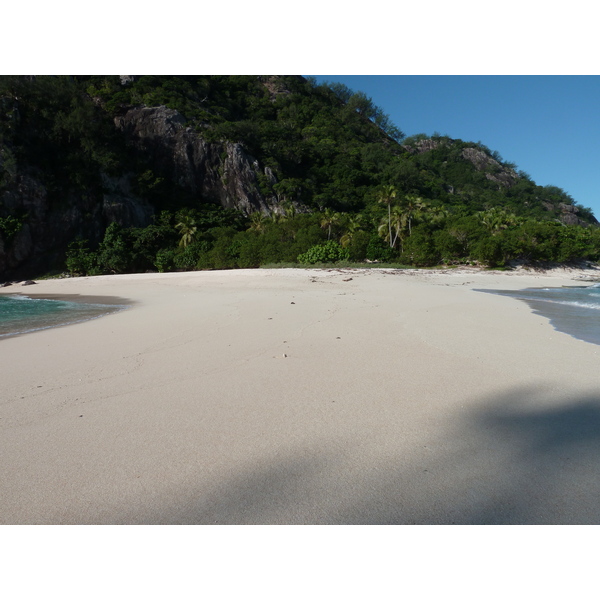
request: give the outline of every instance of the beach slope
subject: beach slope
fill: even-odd
[[[597,373],[600,347],[558,332],[522,302],[509,297],[474,291],[569,285],[582,281],[579,273],[542,274],[426,271],[262,269],[243,271],[124,275],[41,281],[28,288],[4,288],[0,293],[24,293],[46,297],[118,298],[132,303],[129,309],[95,320],[0,340],[0,524],[383,524],[600,523],[600,383]]]

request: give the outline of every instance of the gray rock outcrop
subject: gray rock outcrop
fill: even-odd
[[[103,193],[102,204],[102,213],[106,223],[116,222],[123,226],[144,227],[150,223],[154,210],[148,202],[135,194],[132,185],[132,175],[117,177],[102,174]]]
[[[510,187],[518,181],[519,177],[514,170],[506,168],[497,161],[482,150],[474,147],[463,149],[461,154],[464,159],[472,163],[478,171],[484,171],[487,179],[496,183],[501,187]]]
[[[20,230],[10,239],[4,239],[0,230],[0,279],[15,276],[33,276],[62,262],[67,245],[77,237],[88,240],[93,245],[100,241],[107,225],[114,221],[125,227],[145,227],[150,223],[156,207],[144,196],[133,173],[110,174],[100,173],[101,187],[89,189],[74,188],[66,191],[59,201],[50,198],[42,177],[37,171],[24,165],[16,170],[11,182],[0,195],[0,206],[3,214],[20,215],[24,222]],[[197,130],[190,128],[181,114],[164,106],[152,107],[140,106],[127,109],[114,120],[115,126],[124,136],[131,154],[152,173],[180,189],[189,196],[197,198],[198,204],[211,203],[238,210],[246,214],[258,211],[267,214],[281,211],[275,194],[265,195],[264,189],[278,182],[271,169],[262,167],[240,144],[227,141],[208,143]],[[260,181],[264,184],[261,192]]]
[[[233,142],[207,143],[195,129],[186,126],[186,121],[180,113],[164,106],[152,107],[133,107],[115,120],[116,127],[125,134],[130,144],[146,157],[156,173],[168,178],[187,191],[198,197],[198,201],[217,203],[224,207],[237,209],[247,214],[257,211],[270,212],[278,205],[275,196],[265,197],[258,187],[259,175],[267,175],[257,161],[245,151],[241,145]],[[269,177],[274,180],[273,174],[269,173]]]
[[[78,236],[93,240],[101,238],[103,229],[100,197],[90,192],[68,192],[60,202],[51,198],[40,176],[31,168],[28,173],[24,168],[25,174],[16,175],[15,182],[0,195],[0,205],[4,212],[20,218],[23,222],[21,228],[9,239],[0,234],[0,279],[15,276],[33,276],[61,261],[68,243]]]
[[[568,225],[588,225],[578,217],[579,210],[576,206],[563,203],[559,203],[558,207],[561,212],[559,219],[564,223]]]

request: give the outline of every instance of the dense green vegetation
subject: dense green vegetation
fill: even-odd
[[[590,210],[578,204],[561,188],[537,185],[530,177],[481,143],[466,142],[438,135],[407,138],[366,95],[339,84],[319,84],[303,77],[235,76],[142,76],[124,85],[118,77],[71,77],[0,77],[0,194],[14,186],[20,172],[34,172],[45,185],[52,203],[59,204],[76,193],[92,195],[102,190],[102,174],[135,173],[136,193],[152,204],[156,215],[147,227],[125,227],[115,222],[102,224],[103,236],[74,238],[64,254],[64,267],[73,274],[83,274],[202,269],[251,268],[274,263],[311,264],[337,260],[394,262],[418,266],[467,263],[501,266],[515,259],[564,262],[579,259],[600,260],[600,231]],[[258,212],[245,214],[221,207],[188,191],[139,152],[133,152],[114,126],[114,118],[139,105],[164,105],[181,113],[189,126],[208,142],[227,140],[240,143],[259,164],[274,174],[259,181],[261,194],[276,201],[280,209],[269,215]],[[9,245],[28,216],[12,213],[0,201],[0,236]],[[565,224],[563,215],[577,213],[576,224]]]
[[[419,208],[410,210],[398,204],[391,207],[391,220],[384,214],[371,221],[336,212],[334,222],[317,213],[267,218],[254,213],[254,218],[245,222],[233,214],[228,224],[210,224],[205,218],[203,226],[193,211],[173,214],[164,211],[155,224],[142,229],[124,229],[113,223],[109,227],[99,248],[93,252],[81,241],[75,241],[67,253],[67,269],[74,274],[93,274],[153,270],[164,271],[206,269],[252,268],[267,264],[290,263],[310,264],[343,261],[380,261],[422,266],[477,263],[493,267],[502,266],[511,260],[566,262],[583,259],[598,261],[600,257],[600,228],[572,226],[555,222],[520,218],[497,208],[471,215],[452,215],[419,201]],[[390,222],[392,234],[389,238]]]

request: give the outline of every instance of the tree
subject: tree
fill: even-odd
[[[22,229],[24,221],[27,215],[26,215],[20,219],[10,215],[4,217],[0,217],[0,239],[4,238],[6,245],[10,244],[19,231]]]
[[[87,241],[79,238],[69,244],[68,250],[66,254],[66,266],[69,273],[75,276],[86,276],[94,273],[96,264],[96,255],[88,248]]]
[[[297,209],[293,202],[289,200],[287,200],[281,204],[284,211],[286,218],[294,219],[297,214]]]
[[[407,225],[407,213],[399,206],[395,206],[391,208],[389,219],[382,219],[381,223],[378,229],[378,234],[386,240],[389,244],[390,248],[394,249],[399,238],[402,250],[404,235],[404,231]]]
[[[436,245],[427,225],[423,224],[416,226],[413,231],[404,244],[402,252],[402,259],[416,266],[432,266],[438,263],[440,258],[440,252]]]
[[[391,185],[386,185],[379,193],[377,197],[378,202],[387,206],[388,210],[388,239],[391,247],[393,248],[392,241],[391,207],[393,202],[395,199],[397,194],[397,190],[395,186]]]
[[[424,211],[422,215],[423,221],[428,223],[432,225],[439,225],[445,221],[450,215],[449,211],[445,209],[441,206],[431,206],[424,203]]]
[[[408,226],[409,236],[411,235],[412,231],[412,222],[416,215],[425,208],[425,204],[422,198],[416,196],[410,195],[406,195],[403,200],[402,204],[402,208],[406,216],[406,221]]]
[[[321,222],[321,228],[328,230],[328,240],[332,239],[331,238],[331,234],[332,226],[338,223],[341,217],[340,213],[336,212],[328,208],[323,212],[323,216]]]
[[[197,226],[194,218],[189,215],[183,214],[180,221],[175,226],[179,231],[181,235],[179,246],[183,248],[187,247],[193,240],[197,231]]]
[[[408,223],[409,229],[409,236],[410,234],[410,223],[408,213],[399,206],[393,206],[391,213],[391,221],[392,229],[394,232],[394,236],[391,245],[394,249],[398,239],[400,239],[401,252],[403,249],[404,230]]]
[[[252,213],[250,217],[250,225],[249,230],[255,231],[261,233],[265,230],[266,218],[261,212],[257,211]]]
[[[99,247],[97,255],[97,260],[100,270],[106,273],[123,273],[128,271],[132,262],[132,254],[129,239],[128,231],[124,229],[114,221],[106,229],[103,240]]]
[[[494,207],[485,211],[481,211],[476,214],[480,221],[492,235],[497,235],[504,230],[522,224],[523,220],[512,213],[510,213],[500,207]]]
[[[371,98],[364,93],[360,91],[355,93],[348,99],[347,107],[351,110],[370,119],[375,118],[376,110]]]
[[[346,233],[342,236],[340,240],[340,244],[345,248],[351,243],[356,233],[362,229],[363,216],[360,214],[350,216],[347,224],[347,228]]]

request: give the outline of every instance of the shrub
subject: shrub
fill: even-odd
[[[210,243],[206,241],[199,241],[191,244],[182,249],[180,248],[174,252],[173,259],[173,264],[176,269],[185,271],[194,270],[201,256],[210,251],[211,247]]]
[[[499,237],[487,237],[489,238],[484,238],[477,242],[474,248],[473,255],[474,258],[479,261],[490,267],[495,267],[504,266],[505,262],[504,251],[502,241]]]
[[[78,239],[70,243],[66,255],[66,268],[71,275],[80,276],[95,274],[97,270],[96,264],[97,258],[96,254],[87,247],[87,240]]]
[[[372,235],[366,249],[366,258],[371,261],[386,262],[394,262],[398,257],[398,253],[377,235]]]
[[[402,255],[402,259],[410,264],[423,267],[428,266],[432,266],[438,264],[440,260],[440,253],[436,248],[431,234],[419,226],[413,230],[412,234],[407,239],[404,245],[404,250]]]
[[[161,273],[173,271],[175,267],[174,261],[175,255],[175,250],[171,249],[162,249],[157,252],[154,263],[158,271]]]
[[[455,261],[466,258],[463,245],[459,239],[447,230],[443,230],[437,231],[433,234],[435,245],[444,261]]]
[[[349,254],[350,261],[362,261],[366,258],[369,245],[372,235],[365,231],[357,231],[352,237],[347,247]]]
[[[98,252],[98,263],[102,272],[113,273],[120,273],[127,272],[132,261],[132,253],[128,238],[127,233],[121,226],[114,222],[108,226],[105,232],[104,238],[100,245]]]
[[[238,266],[241,268],[254,268],[259,267],[262,261],[260,240],[257,238],[248,238],[243,241],[240,247],[238,262]]]
[[[303,264],[332,263],[344,260],[348,260],[349,256],[348,250],[343,248],[338,242],[332,241],[331,240],[326,243],[314,246],[304,253],[297,256],[297,261]]]

